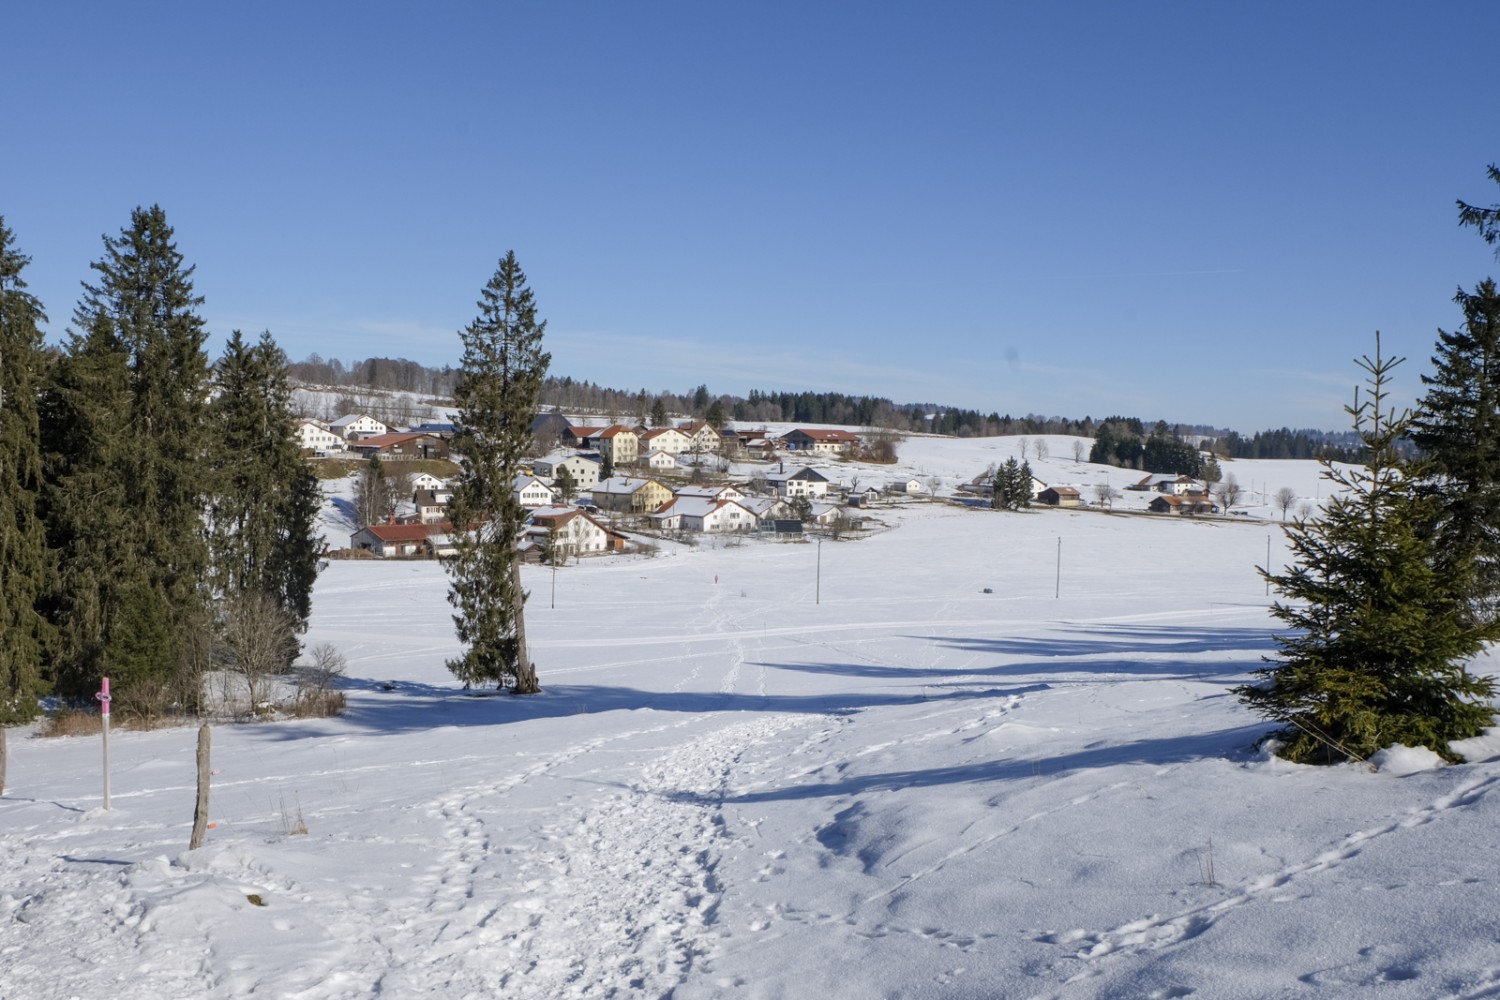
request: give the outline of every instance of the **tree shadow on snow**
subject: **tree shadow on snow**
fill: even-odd
[[[543,692],[537,695],[515,696],[490,690],[464,692],[461,688],[402,682],[391,684],[355,678],[347,679],[344,690],[365,688],[373,693],[349,700],[347,710],[336,720],[326,720],[327,733],[353,725],[375,733],[394,734],[452,726],[493,726],[531,720],[613,712],[650,711],[697,714],[715,712],[751,712],[850,715],[872,708],[939,702],[1003,698],[1046,689],[1046,684],[958,689],[934,691],[930,684],[889,691],[861,691],[783,695],[712,692],[661,692],[605,685],[547,684],[543,676]],[[272,739],[302,738],[324,727],[317,722],[302,727],[266,726],[266,735]]]
[[[1264,731],[1264,725],[1252,724],[1205,733],[1144,739],[1121,744],[1092,745],[1070,753],[1005,758],[943,767],[894,771],[844,777],[837,780],[785,786],[723,796],[708,796],[693,792],[671,793],[670,799],[704,804],[745,803],[847,796],[904,789],[1058,777],[1085,770],[1135,764],[1157,767],[1188,763],[1195,760],[1245,758],[1248,746]]]
[[[873,662],[780,664],[778,668],[810,673],[887,679],[985,677],[1015,680],[1085,674],[1127,676],[1150,680],[1223,681],[1240,680],[1276,647],[1273,630],[1258,628],[1109,627],[1074,626],[1061,630],[1065,635],[1039,638],[970,638],[935,635],[905,635],[902,639],[1002,658],[1028,657],[987,666],[943,667],[917,667]],[[1230,652],[1254,653],[1257,660],[1194,660],[1187,657]]]
[[[1274,632],[1263,628],[1214,628],[1126,625],[1063,626],[1054,637],[980,639],[933,635],[905,636],[915,641],[1003,658],[1025,657],[1022,661],[956,669],[918,667],[872,662],[763,662],[746,665],[809,674],[868,678],[890,682],[884,690],[783,694],[653,691],[621,686],[548,683],[544,672],[542,694],[517,697],[491,690],[467,692],[456,686],[346,678],[339,687],[354,695],[340,719],[311,722],[299,727],[268,727],[269,737],[290,739],[354,726],[376,733],[402,733],[448,726],[493,726],[538,719],[623,711],[855,714],[867,709],[933,702],[998,698],[1044,689],[1084,675],[1153,681],[1168,680],[1230,683],[1244,678],[1257,663],[1226,659],[1192,660],[1202,654],[1241,652],[1261,654],[1275,649]]]

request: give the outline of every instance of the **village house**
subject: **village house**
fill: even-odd
[[[519,503],[524,507],[540,507],[552,505],[555,500],[554,490],[535,477],[519,474],[513,479],[513,491]]]
[[[812,504],[809,509],[808,520],[821,526],[831,526],[845,518],[844,508],[838,504],[822,502]]]
[[[418,489],[414,491],[413,500],[416,522],[422,524],[433,524],[447,519],[447,506],[451,500],[452,492],[444,487],[441,491],[426,489]]]
[[[764,477],[767,484],[775,488],[780,496],[786,499],[823,497],[827,494],[830,483],[829,479],[810,467],[802,467],[790,472],[769,473]]]
[[[815,454],[838,455],[847,455],[854,451],[860,440],[858,436],[849,431],[841,429],[796,429],[783,436],[783,445],[788,452],[811,452]]]
[[[295,433],[299,447],[305,451],[310,451],[319,456],[334,453],[345,452],[347,443],[343,437],[334,433],[317,422],[305,420],[298,423]]]
[[[686,453],[691,448],[691,439],[676,427],[661,427],[646,431],[639,436],[639,445],[642,450],[658,450],[674,456]]]
[[[384,460],[398,461],[424,459],[446,459],[449,455],[447,442],[434,434],[409,433],[389,433],[365,438],[351,443],[349,447],[351,451],[365,458],[374,456]]]
[[[565,562],[568,558],[605,553],[622,545],[623,539],[615,535],[585,512],[575,507],[541,507],[532,512],[526,533],[528,538],[541,544],[547,558]]]
[[[754,511],[737,499],[678,495],[669,501],[651,515],[652,523],[663,530],[677,530],[710,533],[746,532],[755,530],[759,519]]]
[[[433,524],[412,523],[404,524],[379,524],[367,526],[350,535],[350,548],[367,551],[380,558],[409,558],[451,554],[451,525],[444,522]]]
[[[578,492],[588,492],[600,482],[600,463],[596,458],[575,454],[555,454],[533,462],[533,470],[536,475],[553,480],[553,485],[566,467]]]
[[[1151,491],[1178,496],[1203,492],[1203,487],[1200,482],[1187,475],[1171,474],[1151,474],[1125,488],[1134,491]]]
[[[780,519],[789,519],[796,518],[797,514],[786,500],[778,497],[767,497],[745,496],[737,499],[738,503],[750,510],[761,524]]]
[[[746,429],[739,430],[725,429],[722,435],[724,446],[730,453],[757,460],[768,461],[775,454],[776,442],[765,429],[752,430]]]
[[[619,476],[598,482],[591,491],[594,505],[603,511],[630,514],[644,514],[654,511],[672,498],[672,492],[656,480]]]
[[[677,454],[659,450],[651,450],[641,457],[639,464],[645,468],[658,472],[673,472],[679,468]]]
[[[1191,496],[1164,495],[1153,498],[1147,507],[1151,512],[1179,515],[1193,515],[1217,513],[1219,508],[1200,494]]]
[[[411,476],[411,485],[414,490],[428,490],[439,492],[447,490],[447,483],[442,479],[429,473],[423,472]]]
[[[329,430],[347,441],[355,441],[389,433],[390,429],[387,425],[364,414],[349,414],[330,422]]]
[[[591,444],[597,448],[602,458],[607,459],[613,466],[620,467],[635,464],[639,454],[639,439],[635,431],[622,425],[611,425],[601,431],[591,439]]]
[[[531,423],[531,431],[533,442],[540,451],[549,451],[565,443],[571,444],[572,423],[559,412],[550,412],[537,415]]]
[[[680,487],[674,491],[677,497],[694,497],[714,499],[739,499],[743,497],[742,491],[733,485],[727,484],[717,485],[689,485]]]
[[[562,437],[561,442],[564,446],[571,446],[576,449],[590,449],[597,448],[597,441],[598,435],[608,428],[604,427],[570,426]]]
[[[687,451],[694,454],[716,454],[721,450],[722,442],[721,433],[708,423],[700,421],[694,421],[683,425],[679,425],[677,429],[689,439]]]

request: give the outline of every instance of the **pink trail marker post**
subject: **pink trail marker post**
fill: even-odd
[[[103,744],[103,808],[110,809],[110,770],[109,747],[110,707],[111,700],[109,678],[103,677],[101,690],[95,695],[101,705],[101,713]]]

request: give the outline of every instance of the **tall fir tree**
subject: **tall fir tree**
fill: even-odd
[[[1470,294],[1460,289],[1455,299],[1464,312],[1464,323],[1454,332],[1439,330],[1432,375],[1421,376],[1426,389],[1412,423],[1411,439],[1430,461],[1430,471],[1422,486],[1441,503],[1435,527],[1438,541],[1438,568],[1446,573],[1455,563],[1477,562],[1476,596],[1470,607],[1480,617],[1495,617],[1500,598],[1500,298],[1494,280],[1486,279]]]
[[[21,274],[31,259],[16,249],[14,235],[0,216],[0,725],[24,721],[37,715],[39,696],[45,692],[43,662],[52,644],[53,630],[42,616],[43,598],[52,585],[54,564],[39,511],[42,483],[42,463],[39,436],[38,385],[45,361],[40,325],[46,319],[41,302],[26,291],[27,285]]]
[[[315,529],[321,496],[316,478],[303,460],[296,441],[286,357],[268,332],[252,345],[235,330],[215,368],[215,393],[210,411],[214,442],[210,463],[213,474],[209,529],[214,599],[220,604],[247,594],[264,594],[295,622],[296,632],[304,629],[311,610],[311,590],[317,574],[321,540]],[[286,661],[289,665],[297,650],[293,646]]]
[[[551,356],[541,349],[546,322],[538,319],[534,296],[512,250],[506,254],[480,295],[478,316],[460,334],[464,350],[454,400],[459,413],[453,446],[462,467],[449,509],[457,553],[447,564],[451,579],[449,599],[463,653],[447,665],[466,687],[514,678],[514,693],[535,693],[541,689],[526,644],[524,609],[527,593],[522,589],[517,544],[527,516],[511,486],[525,459],[540,391]]]
[[[130,225],[117,237],[104,237],[104,256],[92,264],[98,284],[85,283],[70,339],[44,402],[43,438],[49,493],[49,533],[61,556],[61,583],[54,608],[66,641],[58,662],[67,693],[85,695],[103,674],[124,681],[116,686],[123,706],[151,712],[165,702],[195,703],[198,673],[207,658],[208,616],[203,586],[208,561],[205,533],[208,360],[203,348],[205,333],[191,279],[160,206],[133,211]]]
[[[1402,360],[1381,357],[1378,335],[1375,355],[1357,362],[1368,375],[1369,396],[1346,409],[1367,452],[1366,465],[1340,466],[1324,461],[1323,476],[1336,486],[1319,516],[1286,527],[1294,557],[1292,569],[1280,575],[1261,570],[1280,596],[1271,613],[1290,629],[1277,637],[1281,652],[1256,673],[1260,681],[1234,689],[1242,700],[1263,716],[1284,725],[1271,735],[1281,742],[1280,756],[1303,763],[1333,763],[1364,758],[1388,745],[1423,746],[1454,760],[1449,741],[1474,736],[1493,721],[1493,681],[1469,673],[1464,664],[1497,634],[1494,624],[1477,624],[1463,611],[1473,580],[1473,564],[1458,563],[1440,572],[1431,524],[1438,503],[1418,490],[1419,476],[1398,454],[1397,443],[1408,431],[1407,414],[1390,412],[1388,398],[1391,372]]]

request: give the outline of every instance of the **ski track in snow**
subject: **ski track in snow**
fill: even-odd
[[[1085,961],[1090,966],[1065,981],[1069,986],[1099,976],[1098,960],[1134,956],[1188,942],[1209,930],[1221,917],[1247,904],[1288,900],[1288,891],[1310,878],[1333,869],[1354,858],[1376,840],[1439,820],[1451,810],[1472,806],[1500,783],[1500,775],[1476,778],[1403,817],[1353,833],[1311,859],[1290,864],[1278,870],[1252,878],[1221,899],[1166,915],[1154,914],[1101,931],[1079,929],[1039,934],[1035,940],[1072,949],[1071,958]],[[1500,978],[1464,995],[1473,998],[1496,995],[1500,982]],[[1410,978],[1394,967],[1380,973],[1395,979]]]

